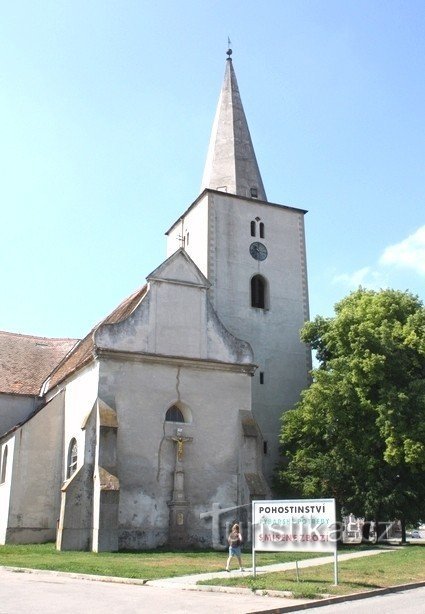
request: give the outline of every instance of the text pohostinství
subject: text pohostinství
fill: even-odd
[[[258,510],[259,514],[263,513],[268,514],[289,514],[287,513],[296,514],[325,513],[325,504],[320,505],[299,505],[273,506],[259,507]]]

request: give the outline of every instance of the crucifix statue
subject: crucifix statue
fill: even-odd
[[[191,437],[184,437],[182,433],[182,429],[177,429],[176,435],[168,438],[176,443],[176,461],[182,462],[183,458],[184,450],[184,445],[186,442],[190,442],[194,439]]]

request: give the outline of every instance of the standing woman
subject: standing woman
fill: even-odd
[[[227,561],[226,567],[226,571],[230,572],[229,566],[233,556],[237,557],[240,569],[240,571],[244,571],[243,566],[242,568],[241,553],[242,537],[240,533],[240,529],[238,524],[234,524],[230,533],[228,537],[229,549],[229,555]]]

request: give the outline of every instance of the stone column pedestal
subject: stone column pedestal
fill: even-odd
[[[186,499],[184,487],[184,481],[183,458],[184,444],[192,441],[192,437],[183,437],[181,429],[177,429],[175,437],[168,438],[176,444],[176,457],[173,484],[173,491],[172,498],[168,505],[170,509],[169,528],[169,545],[174,548],[184,548],[189,545],[188,524],[187,520],[188,514],[189,503]]]

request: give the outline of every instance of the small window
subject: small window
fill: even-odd
[[[174,405],[168,409],[166,415],[165,420],[168,422],[179,422],[184,423],[185,421],[183,414],[179,408],[175,405]]]
[[[268,452],[268,443],[267,441],[263,441],[263,453],[266,455]]]
[[[256,223],[255,221],[251,221],[250,226],[251,232],[251,236],[254,237],[256,236]]]
[[[259,374],[260,384],[264,384],[264,372],[260,372]]]
[[[77,442],[74,437],[70,442],[68,449],[68,453],[67,476],[68,480],[75,472],[77,468],[78,454],[78,449]]]
[[[258,189],[256,187],[252,187],[250,190],[251,196],[253,198],[258,198]]]
[[[187,232],[186,237],[186,244],[188,247],[189,243],[189,232]]]
[[[8,452],[8,447],[7,444],[4,448],[3,455],[2,454],[1,472],[0,483],[4,483],[6,479],[7,462]]]
[[[251,306],[257,308],[266,309],[266,282],[264,278],[260,275],[255,275],[251,280]]]
[[[260,238],[265,238],[265,230],[264,223],[262,222],[260,222],[259,226]]]

